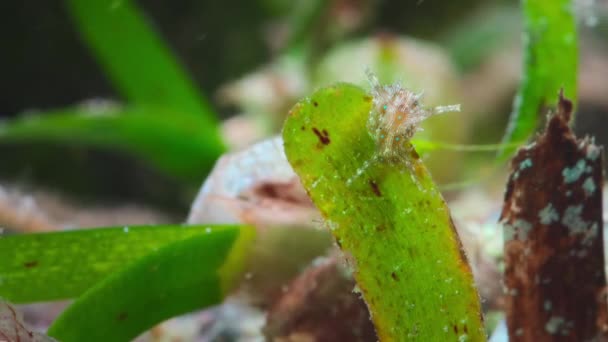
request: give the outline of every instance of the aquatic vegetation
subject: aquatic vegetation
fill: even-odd
[[[479,299],[473,283],[472,275],[454,229],[446,204],[433,182],[430,175],[407,139],[401,140],[399,151],[410,151],[397,161],[390,160],[383,155],[382,144],[367,125],[374,100],[370,94],[353,85],[339,84],[318,91],[295,105],[286,121],[283,133],[286,154],[312,199],[327,221],[327,225],[354,269],[358,287],[369,308],[379,338],[384,341],[397,341],[413,338],[424,340],[439,340],[456,337],[475,341],[484,339],[485,334],[480,315]]]
[[[454,102],[462,85],[452,65],[457,64],[464,73],[475,69],[490,51],[504,43],[502,25],[512,25],[516,18],[513,6],[496,11],[485,26],[471,25],[453,35],[446,53],[436,42],[389,35],[369,36],[340,47],[330,45],[365,21],[335,3],[316,0],[297,2],[276,61],[289,62],[250,76],[264,82],[244,82],[234,103],[279,126],[285,109],[314,86],[363,73],[368,60],[382,80],[406,78],[404,84],[383,84],[368,70],[371,91],[346,83],[335,83],[311,92],[293,106],[283,126],[284,158],[280,137],[259,145],[254,158],[246,152],[208,178],[193,206],[188,222],[236,222],[228,225],[192,225],[122,226],[47,233],[0,236],[0,334],[10,306],[3,299],[17,304],[67,299],[76,299],[51,325],[47,334],[62,341],[128,341],[168,318],[221,303],[236,289],[259,290],[256,299],[273,320],[264,329],[267,338],[292,336],[292,321],[321,322],[312,336],[358,336],[363,340],[484,341],[486,337],[481,301],[461,241],[444,198],[425,164],[439,165],[447,175],[460,179],[459,167],[476,168],[453,152],[500,151],[499,159],[486,163],[496,167],[534,133],[544,115],[558,111],[537,143],[520,149],[513,162],[502,215],[504,237],[506,314],[510,339],[550,340],[556,336],[590,339],[606,333],[602,233],[602,149],[590,139],[576,141],[569,127],[575,111],[578,44],[572,0],[529,0],[521,2],[524,16],[524,74],[502,144],[470,145],[458,140],[468,133],[467,108],[449,117],[437,114],[460,111],[460,105],[437,106]],[[101,147],[131,154],[188,188],[202,180],[225,149],[215,111],[132,1],[65,1],[75,28],[121,98],[120,102],[100,101],[27,115],[0,124],[0,144],[44,142]],[[560,88],[572,103],[561,96],[556,108],[552,103]],[[428,134],[416,136],[426,119]],[[434,98],[426,104],[423,89]],[[264,234],[279,229],[283,235]],[[322,335],[329,327],[335,335]],[[497,262],[492,276],[498,278]],[[333,240],[337,247],[326,251]],[[434,179],[443,179],[440,169]]]
[[[578,52],[575,9],[573,0],[530,0],[522,2],[524,25],[523,39],[524,47],[524,63],[523,78],[514,102],[514,106],[503,142],[508,144],[527,140],[538,127],[539,123],[549,108],[553,108],[554,99],[562,88],[566,97],[573,100],[576,106],[576,99],[578,60]],[[515,148],[505,148],[501,154],[503,159],[509,157]]]

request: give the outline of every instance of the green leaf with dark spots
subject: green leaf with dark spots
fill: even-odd
[[[378,146],[366,127],[373,99],[363,90],[353,85],[340,84],[320,90],[298,103],[291,111],[283,130],[284,143],[287,156],[313,201],[325,218],[329,227],[341,248],[353,261],[357,284],[371,312],[378,336],[381,341],[402,341],[408,339],[423,341],[448,341],[453,340],[484,341],[485,334],[480,313],[480,305],[470,268],[463,253],[447,207],[427,170],[408,141],[403,142],[403,150],[411,152],[396,161],[380,157]]]
[[[150,328],[168,318],[220,303],[233,287],[236,276],[242,273],[245,257],[254,235],[254,230],[250,228],[225,227],[216,229],[210,229],[185,239],[178,240],[152,252],[110,276],[89,290],[68,308],[53,324],[47,334],[63,342],[78,341],[129,341]]]
[[[73,298],[77,297],[109,275],[119,271],[133,262],[171,243],[196,236],[208,236],[208,231],[221,235],[239,236],[237,234],[249,234],[250,228],[234,226],[196,226],[162,225],[160,226],[138,226],[90,229],[60,232],[4,236],[0,238],[0,297],[15,303],[23,303]],[[187,268],[192,272],[191,265],[184,264],[181,268]],[[198,268],[205,272],[204,263]],[[216,247],[229,248],[227,244]]]

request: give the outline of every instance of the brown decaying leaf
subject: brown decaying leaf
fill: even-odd
[[[263,331],[268,341],[283,342],[308,341],[324,342],[335,341],[376,341],[377,337],[366,306],[360,295],[353,293],[355,283],[336,256],[317,260],[286,287],[284,293],[270,309],[267,316],[267,324]]]
[[[558,111],[549,121],[545,132],[531,145],[520,150],[512,161],[512,172],[507,186],[501,220],[505,237],[505,285],[508,329],[511,341],[576,341],[605,340],[608,327],[606,318],[605,277],[602,223],[602,149],[594,144],[592,139],[577,140],[568,124],[571,118],[572,104],[560,94]]]

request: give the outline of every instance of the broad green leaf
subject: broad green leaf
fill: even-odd
[[[254,229],[230,227],[221,229],[211,229],[207,232],[176,241],[145,256],[110,276],[86,292],[61,315],[49,329],[48,334],[62,342],[79,341],[128,341],[158,323],[171,317],[220,303],[233,285],[234,277],[242,271],[247,248],[251,245]]]
[[[522,82],[514,102],[514,107],[503,142],[507,144],[527,140],[538,126],[540,119],[546,115],[547,109],[552,107],[555,102],[560,89],[564,89],[565,96],[576,101],[576,92],[578,53],[574,4],[572,0],[522,0],[522,4],[524,19],[524,66]],[[515,148],[510,148],[502,151],[501,155],[503,159],[509,157]]]
[[[330,229],[344,252],[352,258],[358,286],[369,308],[379,337],[381,341],[400,341],[412,338],[422,341],[442,341],[455,340],[480,341],[486,338],[480,315],[480,305],[470,269],[464,256],[446,204],[433,182],[430,175],[415,153],[402,157],[410,164],[384,161],[379,157],[376,143],[367,130],[366,125],[371,107],[371,97],[358,87],[345,83],[320,90],[298,103],[291,111],[283,130],[284,143],[287,156],[313,201],[325,218]]]
[[[92,229],[47,233],[5,236],[0,238],[0,297],[15,303],[22,303],[63,299],[77,297],[107,276],[122,269],[134,261],[158,250],[168,244],[196,236],[207,236],[212,231],[212,236],[230,236],[234,239],[239,234],[250,234],[248,227],[228,226],[170,226],[140,226]],[[192,264],[184,264],[181,268],[186,268],[192,273]],[[226,248],[231,245],[226,243],[216,248]],[[205,264],[201,264],[199,268],[204,272]],[[222,237],[223,241],[228,241],[226,237]]]
[[[210,132],[218,124],[213,111],[197,90],[195,85],[189,78],[152,27],[131,0],[66,0],[67,7],[79,31],[115,86],[129,103],[159,105],[174,109],[173,116],[191,115],[200,117]],[[208,137],[219,142],[217,131]]]
[[[55,111],[40,115],[28,115],[5,123],[0,129],[0,142],[44,142],[48,141],[104,147],[123,150],[143,159],[162,171],[176,178],[198,184],[224,149],[215,138],[213,127],[207,126],[200,118],[176,114],[177,109],[147,105],[136,105],[124,107],[113,106],[83,107]]]

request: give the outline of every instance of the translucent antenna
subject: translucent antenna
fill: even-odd
[[[439,114],[447,112],[460,112],[461,110],[461,106],[460,104],[456,104],[454,105],[438,106],[434,108],[433,113],[434,114]]]

